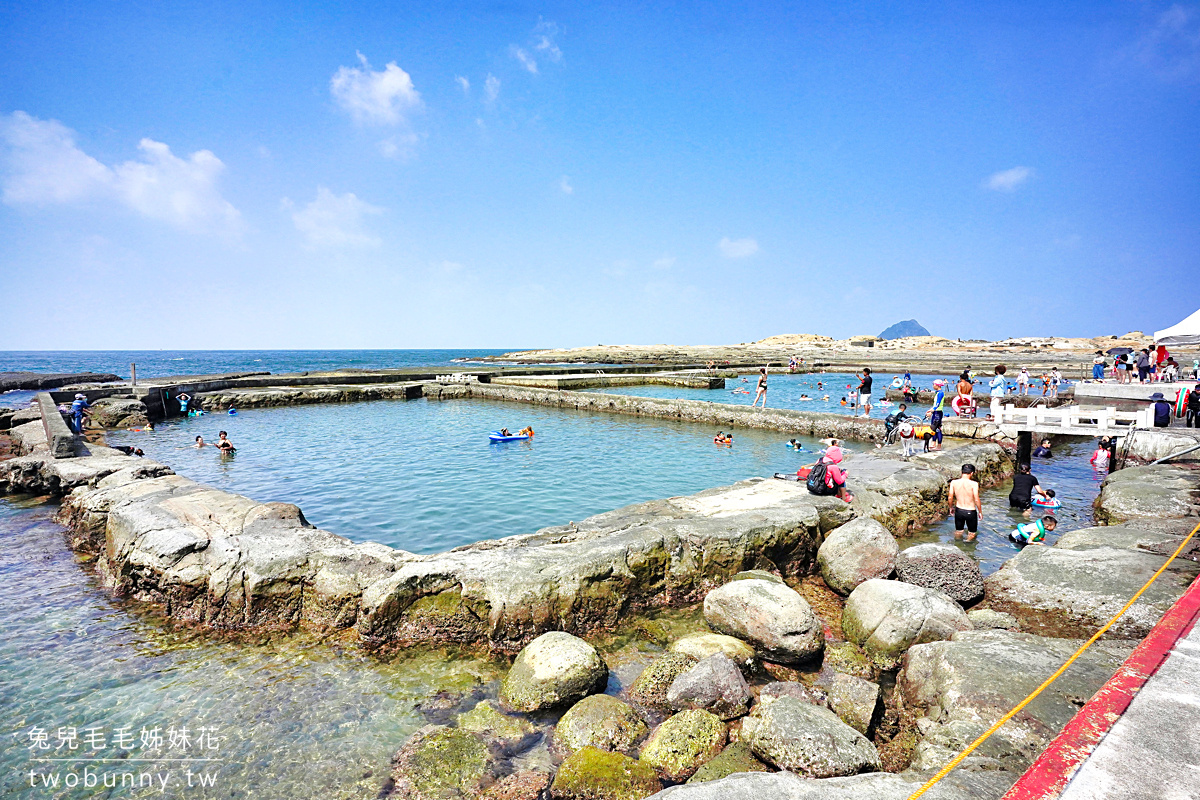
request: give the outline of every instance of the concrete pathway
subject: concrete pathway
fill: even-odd
[[[1061,796],[1065,800],[1141,800],[1179,800],[1200,798],[1200,625],[1196,625],[1187,636],[1178,640],[1167,659],[1136,695],[1128,709],[1112,727],[1075,775]]]

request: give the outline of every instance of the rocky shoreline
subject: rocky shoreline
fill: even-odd
[[[457,643],[517,656],[494,707],[488,700],[452,721],[422,728],[397,752],[385,792],[399,798],[636,798],[819,797],[904,797],[1009,708],[1129,598],[1200,516],[1200,470],[1192,463],[1125,468],[1107,477],[1096,500],[1097,527],[1066,533],[1054,547],[1027,547],[988,579],[955,547],[933,544],[899,551],[895,539],[944,514],[947,481],[965,460],[975,463],[985,486],[1011,474],[1011,448],[994,441],[979,441],[902,461],[868,450],[849,459],[855,502],[811,496],[796,482],[756,478],[690,495],[636,504],[573,523],[424,556],[350,540],[310,526],[294,504],[260,503],[174,475],[169,467],[85,443],[75,458],[53,458],[40,421],[30,420],[11,429],[20,456],[0,462],[0,492],[58,495],[71,548],[91,555],[102,583],[115,593],[159,604],[169,617],[216,631],[337,631],[376,652],[425,643]],[[931,796],[967,800],[999,797],[1199,573],[1197,563],[1177,562],[1068,676],[992,739]],[[390,384],[395,396],[523,402],[870,441],[881,433],[878,421],[703,403],[482,384]],[[701,606],[708,630],[662,640],[663,653],[633,681],[609,681],[610,668],[585,639],[618,629],[642,613]],[[247,389],[201,395],[204,406],[338,402],[374,386]],[[550,768],[517,769],[512,756],[546,738],[554,755]],[[1181,443],[1155,440],[1130,447],[1129,462]],[[816,580],[836,599],[820,615],[808,582]],[[1000,438],[994,425],[963,420],[973,437]],[[896,689],[885,693],[879,680],[894,669]]]

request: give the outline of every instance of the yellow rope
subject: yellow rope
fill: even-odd
[[[1126,603],[1124,607],[1085,643],[1052,675],[1016,706],[1008,712],[907,799],[915,800],[923,795],[958,765],[996,731],[1023,709],[1060,676],[1128,610],[1183,550],[1200,529],[1200,524],[1197,524],[1172,555],[1133,597]]]

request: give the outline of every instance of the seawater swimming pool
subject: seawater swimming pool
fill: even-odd
[[[244,410],[234,417],[219,413],[162,423],[155,432],[110,432],[109,443],[136,446],[186,477],[260,501],[296,502],[313,524],[358,541],[375,541],[419,553],[437,552],[472,542],[523,533],[585,517],[636,502],[691,493],[756,476],[768,477],[813,461],[818,442],[803,438],[805,452],[784,446],[791,436],[769,431],[737,429],[733,447],[719,447],[711,440],[717,428],[689,423],[474,400],[431,401],[415,400]],[[528,425],[536,430],[533,441],[490,444],[486,434],[503,426],[515,431]],[[219,430],[227,430],[239,452],[222,458],[212,447],[192,447],[196,434],[215,442]]]
[[[771,373],[768,380],[767,402],[769,407],[850,415],[856,412],[851,405],[850,392],[857,389],[860,379],[851,373],[830,373],[784,374]],[[727,379],[725,389],[691,389],[680,387],[649,385],[585,390],[592,392],[648,397],[695,400],[748,406],[754,401],[757,377],[747,374],[743,383],[741,379]],[[880,404],[897,374],[880,372],[874,376],[872,418],[882,418],[894,412],[899,403]],[[957,376],[913,375],[913,386],[922,389],[931,389],[933,380],[940,378],[947,380],[947,404],[953,396]],[[909,402],[909,413],[924,414],[931,406]],[[985,388],[989,376],[982,376],[983,384],[978,388]],[[844,407],[840,402],[844,397],[848,403]],[[742,394],[736,390],[745,390],[749,394]],[[977,375],[974,380],[980,381],[982,377]],[[800,399],[806,394],[810,399]],[[822,400],[828,394],[829,400]]]

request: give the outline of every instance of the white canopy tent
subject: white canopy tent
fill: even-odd
[[[1155,333],[1154,337],[1155,343],[1169,346],[1200,345],[1200,309],[1191,315],[1175,325]]]

